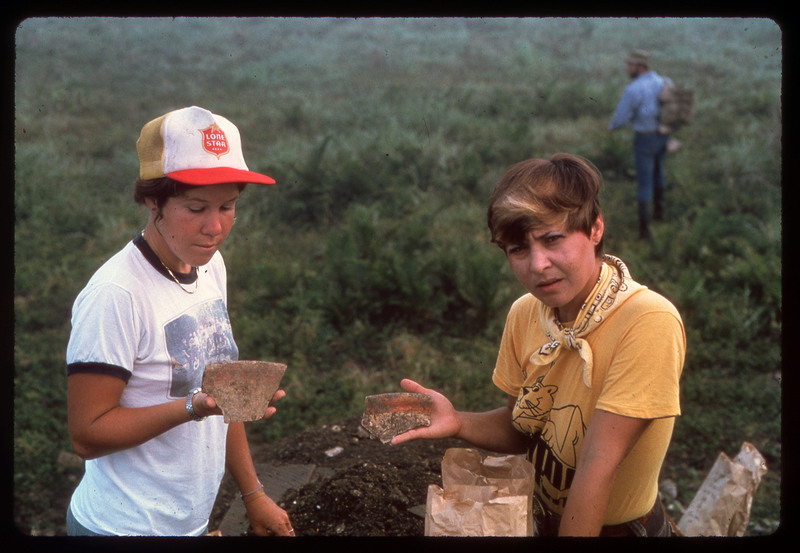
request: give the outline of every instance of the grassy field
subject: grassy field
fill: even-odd
[[[677,483],[680,501],[687,506],[720,451],[733,456],[747,440],[766,457],[769,470],[755,497],[748,534],[772,533],[780,520],[782,271],[781,192],[781,30],[773,21],[752,19],[26,19],[16,33],[14,368],[14,521],[22,532],[38,535],[62,534],[66,502],[83,469],[59,461],[59,453],[71,451],[66,429],[65,355],[72,301],[96,268],[143,227],[147,215],[132,202],[132,183],[138,169],[134,144],[143,123],[171,109],[197,104],[229,117],[241,128],[249,167],[277,178],[277,187],[248,189],[237,208],[238,222],[223,251],[229,271],[229,308],[241,358],[277,360],[290,365],[284,381],[288,395],[274,420],[249,426],[252,440],[272,440],[361,411],[365,394],[399,390],[398,380],[409,376],[449,394],[458,408],[492,408],[503,398],[489,381],[506,311],[522,292],[484,227],[486,200],[499,176],[515,161],[565,151],[587,156],[605,175],[606,251],[625,259],[636,279],[667,296],[683,313],[689,344],[681,391],[682,409],[662,476]],[[696,122],[675,135],[684,146],[668,159],[667,221],[655,227],[652,243],[637,240],[630,131],[609,135],[605,127],[628,80],[622,59],[633,47],[651,50],[654,69],[697,90]]]

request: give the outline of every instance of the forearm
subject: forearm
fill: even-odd
[[[651,421],[644,419],[639,419],[618,415],[598,409],[594,414],[586,432],[560,525],[559,535],[570,536],[597,536],[601,531],[619,466],[634,446]]]
[[[260,484],[256,470],[252,459],[244,425],[241,421],[237,423],[230,423],[228,429],[226,447],[226,466],[239,487],[241,493],[247,493],[257,489]]]
[[[456,411],[450,401],[443,395],[435,390],[426,388],[409,379],[403,379],[400,384],[406,392],[429,395],[433,401],[433,405],[430,425],[413,429],[394,437],[391,443],[395,445],[417,439],[433,439],[456,438],[464,440],[479,448],[501,453],[523,453],[526,449],[526,441],[522,434],[514,429],[512,422],[512,410],[517,398],[508,396],[506,406],[485,412],[474,412]]]
[[[611,121],[609,123],[608,130],[613,131],[622,127],[629,123],[633,117],[634,111],[630,98],[624,95],[617,107]]]
[[[244,423],[230,423],[228,430],[226,446],[226,465],[242,494],[248,494],[243,499],[251,526],[256,535],[269,535],[294,536],[291,522],[286,511],[277,505],[273,499],[269,497],[261,487],[252,457],[247,439]]]
[[[615,474],[593,470],[576,471],[558,531],[560,536],[599,536],[604,520],[613,485]]]
[[[470,412],[457,412],[456,415],[459,421],[459,429],[456,437],[480,448],[499,453],[505,453],[514,454],[526,452],[527,444],[523,434],[515,430],[511,422],[511,409],[505,406],[491,411],[478,413]]]
[[[93,420],[81,425],[70,425],[70,435],[75,452],[85,459],[91,459],[140,445],[181,424],[189,422],[190,418],[185,407],[185,400],[177,400],[158,405],[136,408],[114,407]]]

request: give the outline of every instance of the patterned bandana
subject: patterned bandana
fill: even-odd
[[[556,309],[540,304],[540,318],[543,330],[550,341],[544,345],[529,358],[534,365],[546,365],[555,361],[564,347],[577,351],[584,362],[583,371],[583,382],[590,389],[593,364],[593,354],[587,341],[582,339],[605,320],[610,314],[635,293],[645,287],[632,279],[626,265],[618,258],[608,255],[604,255],[599,279],[577,317],[574,326],[570,328],[564,328],[558,319]]]

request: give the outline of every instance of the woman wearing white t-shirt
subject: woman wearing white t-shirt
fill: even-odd
[[[67,518],[69,535],[203,535],[226,467],[239,486],[253,530],[260,535],[294,535],[288,515],[265,494],[252,461],[243,423],[225,423],[213,398],[199,391],[205,364],[238,359],[227,311],[226,270],[219,250],[234,224],[236,203],[246,183],[274,184],[274,179],[248,170],[243,158],[238,129],[226,119],[196,106],[170,112],[144,125],[137,146],[141,168],[134,199],[151,210],[145,229],[94,274],[73,305],[72,330],[67,350],[69,433],[75,451],[86,460],[86,471],[71,500]],[[268,407],[264,419],[274,415],[275,406]],[[273,402],[286,395],[279,390]]]

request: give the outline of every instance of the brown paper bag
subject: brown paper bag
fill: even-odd
[[[533,536],[532,512],[530,508],[533,489],[533,466],[522,457],[513,455],[484,458],[476,449],[452,448],[446,451],[442,464],[443,487],[429,485],[426,508],[425,536]]]
[[[678,528],[684,536],[743,536],[748,524],[753,497],[762,477],[768,471],[764,458],[752,444],[744,442],[737,456],[732,461],[725,453],[720,453],[714,465],[678,523]]]

